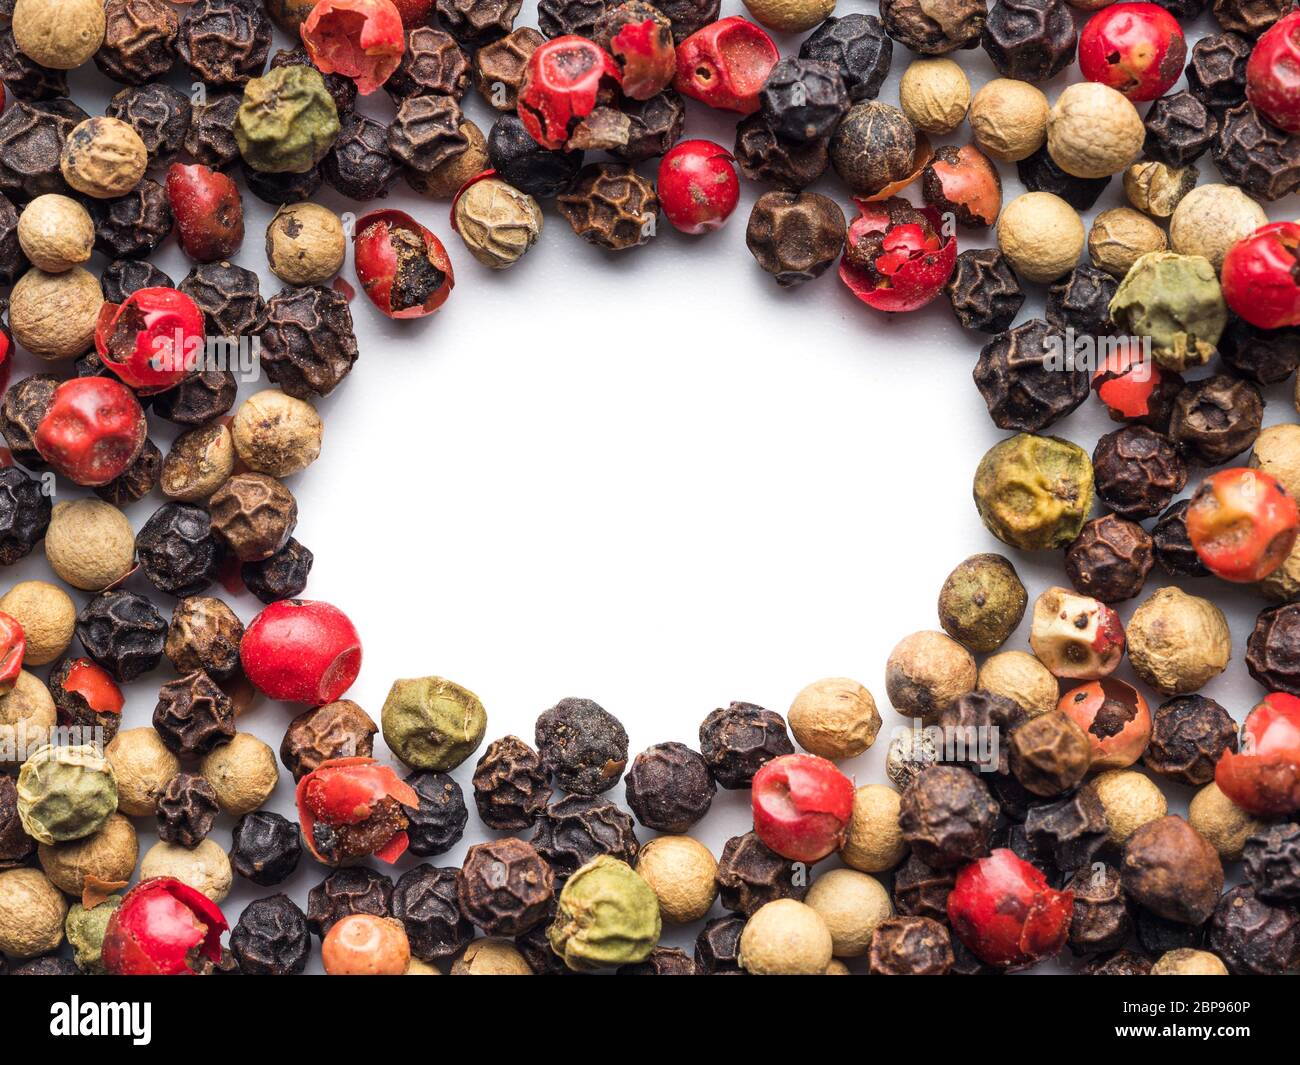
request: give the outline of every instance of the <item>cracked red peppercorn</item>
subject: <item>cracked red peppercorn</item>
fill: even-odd
[[[419,804],[418,794],[399,778],[391,767],[380,764],[371,758],[356,757],[329,760],[299,780],[295,795],[304,842],[316,860],[329,865],[342,865],[370,855],[390,864],[396,861],[408,847],[406,808],[415,809]]]
[[[604,11],[596,21],[592,38],[611,55],[620,69],[623,93],[630,99],[641,101],[649,99],[665,89],[672,83],[676,72],[676,57],[672,23],[660,10],[641,0],[629,0]]]
[[[354,261],[358,279],[371,302],[387,317],[401,319],[423,317],[436,311],[450,295],[455,282],[453,270],[445,248],[437,236],[405,213],[393,209],[366,214],[358,221],[354,241]]]
[[[1059,708],[1084,731],[1090,743],[1091,753],[1091,771],[1129,767],[1140,758],[1148,743],[1152,729],[1152,720],[1148,704],[1140,692],[1130,685],[1113,677],[1106,677],[1074,688],[1061,697]]]
[[[341,698],[354,681],[361,667],[362,649],[355,627],[341,610],[323,601],[286,600],[268,606],[248,625],[240,645],[240,659],[246,675],[256,688],[272,699],[318,705],[333,702]]]
[[[203,312],[187,294],[173,288],[160,287],[136,290],[121,304],[104,303],[101,308],[95,334],[96,351],[103,364],[140,395],[164,391],[177,385],[187,376],[191,363],[203,350],[205,327]]]
[[[1300,697],[1274,691],[1248,714],[1242,729],[1240,751],[1226,750],[1221,757],[1215,771],[1215,781],[1226,796],[1237,805],[1252,813],[1268,817],[1287,816],[1300,810]]]
[[[843,846],[853,807],[854,790],[852,782],[827,759],[807,754],[790,754],[767,762],[755,775],[752,784],[752,803],[755,831],[764,844],[779,855],[804,862],[815,862]]]
[[[882,202],[858,200],[859,216],[850,223],[839,277],[858,299],[875,309],[892,312],[913,311],[928,304],[942,291],[956,264],[957,248],[955,237],[944,232],[940,213],[933,207],[918,209],[902,198],[892,197]]]
[[[397,69],[405,49],[405,38],[401,15],[391,0],[319,0],[301,26],[301,36],[313,64],[322,74],[340,74],[353,79],[360,94],[367,95],[379,89]]]
[[[657,190],[661,206],[670,223],[680,231],[694,235],[706,233],[721,227],[734,210],[739,200],[739,184],[732,155],[723,147],[707,140],[688,140],[677,143],[663,158],[658,173]]]
[[[1207,477],[1192,496],[1186,517],[1187,531],[1193,547],[1207,569],[1219,578],[1238,583],[1252,583],[1264,579],[1285,561],[1295,543],[1300,526],[1300,513],[1294,500],[1274,477],[1260,470],[1245,468],[1236,468],[1217,472]]]
[[[8,614],[0,612],[0,696],[11,691],[21,671],[26,647],[26,640],[23,628],[18,621]]]
[[[50,405],[35,434],[35,445],[41,456],[58,472],[78,484],[91,487],[107,484],[126,471],[140,453],[148,436],[145,416],[135,395],[120,381],[104,377],[87,377],[65,381],[55,389]]]
[[[1166,9],[1154,3],[1118,3],[1099,11],[1088,20],[1079,36],[1079,65],[1086,80],[1107,84],[1135,102],[1154,100],[1164,95],[1181,76],[1187,53],[1186,41],[1178,22]]]
[[[761,90],[780,57],[777,47],[768,34],[757,25],[736,15],[708,24],[680,42],[677,48],[677,71],[673,86],[681,93],[714,108],[750,115],[759,109]]]
[[[565,35],[546,42],[538,47],[529,58],[517,99],[518,115],[529,135],[540,145],[551,150],[564,148],[574,128],[600,105],[614,102],[618,91],[621,74],[613,58],[595,43],[574,35]]]
[[[1105,405],[1112,420],[1141,424],[1160,432],[1167,431],[1176,398],[1183,386],[1183,378],[1178,374],[1161,368],[1142,353],[1141,348],[1125,339],[1117,339],[1106,353],[1103,363],[1093,372],[1092,387],[1100,401]]]
[[[167,172],[166,187],[182,251],[200,263],[231,258],[242,244],[244,233],[243,206],[238,188],[228,175],[200,164],[186,164],[176,163]]]
[[[1231,310],[1251,324],[1266,329],[1300,325],[1300,264],[1296,251],[1300,244],[1300,224],[1292,222],[1274,222],[1261,227],[1250,236],[1232,245],[1225,257],[1221,273],[1224,298]]]
[[[989,856],[969,864],[959,872],[948,902],[948,915],[955,933],[980,960],[1001,967],[1022,967],[1058,953],[1067,942],[1073,911],[1073,893],[1054,890],[1039,870],[1007,849],[998,849]]]
[[[193,888],[173,878],[162,877],[143,881],[125,895],[121,905],[109,918],[103,942],[103,964],[111,975],[190,975],[210,971],[221,959],[221,937],[228,925],[217,905]]]

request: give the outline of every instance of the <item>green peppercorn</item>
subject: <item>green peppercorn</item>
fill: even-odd
[[[395,681],[381,710],[381,724],[385,741],[399,759],[414,769],[448,771],[463,763],[480,746],[486,730],[486,713],[480,700],[473,692],[438,676]]]
[[[121,906],[122,896],[112,895],[101,903],[89,909],[78,902],[72,905],[65,922],[65,935],[74,952],[74,959],[81,972],[94,975],[105,975],[106,971],[101,958],[102,945],[110,917]]]
[[[626,863],[606,855],[600,855],[577,870],[568,880],[559,896],[556,919],[547,933],[552,948],[572,970],[582,971],[613,967],[646,960],[658,941],[661,931],[661,920],[658,898],[645,880]]]
[[[974,479],[974,497],[980,515],[987,529],[1007,545],[1025,550],[1063,548],[1077,538],[1093,504],[1093,470],[1089,455],[1076,445],[1059,438],[1020,433],[995,445],[983,456]]]
[[[993,651],[1006,640],[1020,623],[1027,605],[1027,593],[1010,561],[1000,555],[987,553],[971,556],[953,570],[943,584],[938,603],[940,623],[948,634],[971,651],[985,653]]]
[[[17,784],[17,804],[20,821],[29,835],[40,843],[51,844],[80,839],[97,832],[117,809],[117,784],[113,768],[93,745],[69,746],[46,745],[37,749],[21,767]]]
[[[290,65],[275,68],[247,83],[234,125],[235,141],[245,163],[254,170],[266,173],[307,173],[322,160],[334,143],[340,128],[337,109],[321,75],[315,68],[305,65]]]
[[[1117,327],[1131,335],[1150,338],[1152,358],[1162,367],[1177,372],[1204,364],[1214,355],[1219,338],[1227,323],[1227,310],[1215,269],[1206,257],[1154,250],[1139,257],[1128,271],[1110,304],[1110,314]]]

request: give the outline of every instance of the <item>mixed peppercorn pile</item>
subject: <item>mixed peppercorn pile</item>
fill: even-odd
[[[836,0],[746,0],[747,17],[721,15],[719,0],[539,0],[536,28],[516,25],[517,0],[0,0],[0,282],[12,286],[0,348],[0,429],[12,460],[0,469],[0,564],[13,565],[42,544],[55,581],[21,580],[0,596],[0,970],[21,974],[302,973],[317,941],[329,974],[836,974],[997,973],[1070,954],[1096,974],[1270,974],[1300,971],[1300,425],[1263,426],[1264,393],[1300,366],[1300,223],[1269,223],[1262,204],[1300,190],[1300,17],[1287,0],[1213,0],[1219,31],[1187,44],[1203,1],[880,0],[878,13],[833,13]],[[303,596],[313,564],[287,480],[319,457],[324,425],[312,402],[336,390],[359,358],[345,258],[374,311],[398,320],[432,315],[453,293],[453,258],[432,230],[402,210],[376,209],[350,222],[311,198],[324,186],[360,205],[385,197],[400,179],[417,195],[450,203],[452,230],[480,264],[510,268],[538,241],[546,202],[588,243],[620,252],[654,240],[659,217],[693,237],[718,229],[741,202],[740,177],[771,187],[752,204],[745,244],[779,286],[801,285],[830,270],[872,310],[907,314],[944,296],[963,329],[987,334],[972,376],[1003,439],[978,462],[973,496],[986,528],[1011,549],[1062,552],[1066,581],[1033,600],[1028,651],[1002,649],[1032,607],[1012,561],[994,553],[969,557],[942,584],[937,629],[906,636],[888,657],[885,685],[892,709],[919,725],[890,740],[886,783],[858,786],[835,765],[871,748],[883,724],[870,691],[845,677],[810,683],[782,715],[740,701],[707,714],[695,748],[670,740],[631,756],[625,726],[594,701],[567,697],[537,717],[533,738],[486,739],[488,715],[474,692],[437,675],[395,681],[376,721],[347,695],[362,666],[362,639],[344,610]],[[1249,586],[1268,599],[1244,655],[1266,693],[1242,724],[1200,690],[1231,662],[1231,636],[1219,607],[1172,584],[1145,596],[1125,624],[1115,605],[1141,597],[1155,568],[1169,576]],[[692,836],[720,789],[750,791],[754,826],[715,854]],[[244,243],[244,192],[278,207],[265,235],[267,266],[285,288],[265,299],[255,272],[229,262]],[[322,867],[305,909],[281,891],[253,901],[232,921],[220,909],[237,877],[271,890],[309,861]],[[240,399],[236,371],[212,361],[210,338],[255,339],[269,388]],[[1118,425],[1087,451],[1044,432],[1094,394]],[[237,724],[257,696],[296,705],[278,753]],[[433,864],[460,842],[471,814],[453,770],[473,759],[472,806],[498,838],[470,847],[459,867]],[[733,147],[684,136],[688,100],[739,116]],[[89,63],[122,87],[95,117],[70,99],[67,73]],[[124,728],[124,685],[165,663],[151,724]],[[148,260],[171,235],[194,267],[177,283]],[[956,57],[979,46],[1001,75],[975,91]],[[266,809],[284,768],[294,778],[297,822]],[[700,923],[693,954],[660,944],[664,926]],[[909,55],[895,106],[878,98],[897,49]],[[461,108],[472,86],[496,118],[486,134]],[[1081,221],[1115,177],[1129,203]],[[246,625],[212,587],[265,604]],[[1195,789],[1186,817],[1170,816],[1164,784]],[[157,494],[165,500],[137,530],[121,509]],[[356,109],[381,89],[395,106],[387,123]],[[19,346],[51,371],[9,380]],[[1027,286],[1043,290],[1045,317],[1019,322]],[[1026,192],[1004,204],[999,166],[1012,164]],[[856,209],[807,188],[832,173]],[[141,856],[134,819],[153,819],[160,841]],[[165,452],[150,440],[150,417],[179,431]],[[1053,102],[1035,86],[1077,68]],[[784,59],[769,32],[806,35]],[[1114,673],[1124,660],[1160,704]],[[232,819],[229,849],[213,839],[221,817]],[[373,756],[379,733],[402,770]],[[622,781],[628,810],[602,797]],[[1223,182],[1201,183],[1207,154]]]

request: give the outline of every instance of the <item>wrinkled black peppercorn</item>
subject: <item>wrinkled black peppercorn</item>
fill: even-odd
[[[88,601],[78,614],[75,628],[76,636],[89,656],[121,683],[132,680],[156,668],[162,658],[168,624],[154,605],[141,595],[121,588],[99,593]]]
[[[843,81],[835,63],[810,59],[784,59],[773,67],[760,93],[760,111],[767,125],[779,138],[799,144],[824,140],[831,135],[848,110],[850,101]]]
[[[68,86],[66,71],[54,70],[37,64],[18,50],[11,27],[13,0],[6,0],[0,7],[0,79],[8,92],[18,99],[30,101],[46,100],[68,95]]]
[[[1292,973],[1300,966],[1300,908],[1271,905],[1256,897],[1254,889],[1248,886],[1233,887],[1223,894],[1209,921],[1208,945],[1233,975],[1278,975]]]
[[[195,594],[207,588],[217,576],[223,556],[221,544],[213,529],[208,511],[200,506],[182,503],[165,503],[151,516],[137,534],[135,545],[141,571],[154,587],[165,593],[181,597]]]
[[[1000,333],[1008,328],[1023,304],[1025,295],[1018,278],[1001,252],[995,249],[962,251],[958,256],[956,266],[944,289],[957,319],[964,328],[990,333]]]
[[[250,0],[197,0],[181,15],[176,46],[180,56],[197,80],[216,87],[242,86],[262,72],[266,63],[272,36],[272,26],[261,5]]]
[[[1098,958],[1086,964],[1080,972],[1084,975],[1097,975],[1102,976],[1115,975],[1126,976],[1149,975],[1152,965],[1150,960],[1132,950],[1122,949],[1111,954]]]
[[[538,0],[537,11],[538,27],[548,39],[568,35],[574,35],[594,39],[596,24],[611,4],[607,0]]]
[[[1156,559],[1167,574],[1176,577],[1190,577],[1207,576],[1209,572],[1204,566],[1191,543],[1186,527],[1186,514],[1190,500],[1179,500],[1162,513],[1152,529],[1152,534]]]
[[[8,198],[0,194],[0,284],[11,284],[28,269],[29,264],[17,236],[18,212]]]
[[[81,972],[72,960],[55,956],[47,956],[30,960],[16,967],[11,971],[10,976],[81,976]]]
[[[748,179],[768,183],[781,190],[801,190],[821,177],[829,165],[828,137],[796,144],[778,137],[760,112],[746,117],[737,125],[734,155],[742,174]]]
[[[50,496],[44,492],[41,483],[13,465],[0,470],[0,564],[10,565],[27,555],[43,539],[51,518],[52,508]]]
[[[538,198],[552,198],[571,187],[583,165],[584,153],[580,151],[553,151],[542,147],[527,132],[517,114],[502,114],[493,124],[487,139],[487,150],[491,166],[503,180],[521,191]]]
[[[488,827],[501,830],[526,828],[534,824],[551,795],[549,775],[543,767],[540,754],[516,736],[506,736],[491,743],[476,765],[473,777],[474,798],[481,819]]]
[[[1242,34],[1248,37],[1257,37],[1271,26],[1293,6],[1290,0],[1213,0],[1211,7],[1216,21],[1226,30]]]
[[[735,914],[709,920],[697,936],[694,948],[694,960],[698,973],[702,975],[746,975],[738,960],[740,938],[746,922],[744,917]]]
[[[632,818],[609,800],[571,795],[548,804],[537,821],[531,842],[560,879],[567,878],[583,865],[601,855],[608,855],[631,864],[635,860],[639,847]]]
[[[315,166],[303,173],[286,173],[276,174],[261,172],[241,163],[242,173],[249,191],[265,202],[276,206],[307,201],[313,198],[324,180],[320,165]]]
[[[224,260],[196,265],[177,286],[180,291],[191,297],[203,312],[208,330],[214,335],[237,338],[253,336],[260,332],[266,310],[257,275],[252,271]]]
[[[519,935],[541,922],[547,915],[554,900],[554,874],[548,864],[529,843],[518,839],[507,837],[471,847],[457,876],[457,887],[461,911],[466,918],[489,935]]]
[[[990,8],[981,37],[981,45],[1003,77],[1030,82],[1044,81],[1063,71],[1075,58],[1077,35],[1073,15],[1064,0],[997,0]]]
[[[61,97],[47,102],[31,104],[18,99],[0,117],[0,192],[16,202],[24,202],[46,193],[68,193],[59,164],[64,143],[74,127],[89,116],[69,100]]]
[[[618,782],[627,763],[628,741],[625,729],[617,719],[591,700],[568,698],[561,701],[538,717],[535,729],[535,742],[547,771],[553,774],[561,788],[573,794],[592,796],[608,790]]]
[[[159,838],[166,842],[191,848],[197,846],[210,833],[219,810],[216,792],[210,783],[201,776],[187,772],[181,772],[171,779],[158,796],[156,802],[156,814]]]
[[[11,776],[0,774],[0,869],[12,868],[23,864],[36,849],[36,841],[29,836],[23,827],[17,808],[17,793],[15,780]]]
[[[1120,948],[1127,940],[1132,928],[1132,920],[1118,870],[1109,865],[1098,865],[1079,869],[1067,884],[1067,889],[1073,893],[1074,900],[1068,942],[1071,949],[1077,956],[1112,951]]]
[[[319,286],[298,289],[286,288],[268,300],[262,337],[261,360],[264,371],[286,393],[300,399],[328,395],[350,371],[359,354],[352,319],[346,298],[335,289]]]
[[[1081,593],[1111,603],[1132,598],[1139,594],[1155,561],[1154,546],[1151,537],[1140,525],[1111,514],[1086,522],[1079,536],[1065,552],[1065,570],[1073,586]]]
[[[1213,111],[1191,92],[1183,91],[1160,98],[1153,103],[1144,120],[1146,131],[1144,150],[1146,157],[1180,168],[1190,165],[1209,149],[1218,130],[1218,120]]]
[[[1239,318],[1233,317],[1219,340],[1218,349],[1221,360],[1234,373],[1259,385],[1277,384],[1289,378],[1300,365],[1300,328],[1260,329]]]
[[[988,854],[990,841],[997,821],[998,807],[983,782],[971,771],[954,766],[937,765],[926,768],[903,793],[900,805],[899,824],[904,838],[921,860],[934,867],[948,868],[968,862]]]
[[[192,107],[189,97],[171,86],[159,82],[124,89],[112,96],[105,114],[126,122],[133,127],[145,145],[151,165],[161,166],[170,163],[182,149],[191,124]]]
[[[880,923],[872,936],[868,957],[869,972],[873,975],[945,975],[950,971],[954,963],[951,937],[947,928],[931,918],[915,916],[890,917]]]
[[[875,98],[889,70],[892,59],[892,42],[878,16],[855,12],[842,17],[828,17],[804,40],[799,51],[799,58],[830,62],[836,65],[853,102]]]
[[[754,776],[763,765],[774,758],[795,752],[784,720],[780,715],[753,704],[733,701],[727,708],[714,709],[702,722],[699,733],[700,750],[714,778],[723,789],[736,790],[750,787]]]
[[[1243,103],[1225,112],[1212,149],[1214,162],[1226,181],[1239,187],[1255,198],[1270,201],[1276,200],[1300,188],[1300,136],[1282,132],[1261,118],[1249,103]]]
[[[418,26],[410,30],[399,67],[384,84],[384,88],[394,100],[399,101],[413,96],[440,94],[459,100],[466,94],[470,83],[470,58],[451,35],[430,26]]]
[[[1026,190],[1033,192],[1041,191],[1051,193],[1063,199],[1078,211],[1086,211],[1094,205],[1109,183],[1110,178],[1083,178],[1068,174],[1057,165],[1044,146],[1016,164],[1017,173]]]
[[[613,149],[613,154],[624,161],[635,164],[663,154],[681,138],[685,115],[685,102],[675,90],[667,89],[645,101],[625,101],[621,110],[629,118],[628,144]],[[562,191],[566,184],[556,190]]]
[[[166,0],[109,0],[105,5],[106,32],[103,42],[93,57],[96,66],[108,77],[128,85],[140,85],[165,76],[171,69],[177,56],[178,16]]]
[[[1037,433],[1076,409],[1090,394],[1089,368],[1080,361],[1077,365],[1065,336],[1059,329],[1039,319],[1032,319],[996,337],[983,347],[973,373],[975,383],[985,401],[995,425],[1003,429]]]
[[[1250,675],[1269,690],[1300,696],[1300,603],[1288,603],[1261,612],[1247,643],[1245,661]]]
[[[1093,454],[1096,491],[1104,503],[1121,516],[1134,520],[1152,517],[1161,512],[1186,485],[1187,469],[1182,457],[1167,438],[1143,426],[1126,426],[1100,438]]]
[[[1244,845],[1243,858],[1246,876],[1259,898],[1269,902],[1295,906],[1300,899],[1300,824],[1289,822],[1269,825],[1250,836]]]
[[[1191,465],[1208,467],[1222,464],[1251,448],[1262,427],[1263,399],[1257,387],[1249,382],[1222,373],[1208,378],[1186,383],[1175,399],[1170,421],[1169,437]]]
[[[1028,845],[1036,856],[1049,860],[1060,870],[1070,872],[1090,863],[1107,840],[1109,826],[1104,808],[1094,788],[1087,786],[1060,800],[1034,806],[1028,812],[1024,826]]]
[[[389,154],[402,165],[421,174],[428,174],[467,149],[468,139],[461,129],[464,119],[460,106],[453,97],[442,95],[420,95],[402,100],[387,131]]]
[[[407,810],[409,847],[410,853],[420,857],[431,857],[445,852],[461,840],[468,818],[468,812],[460,786],[449,775],[440,772],[425,771],[410,773],[404,781],[415,789],[420,801],[418,811]]]
[[[188,376],[179,385],[155,396],[151,410],[165,420],[189,428],[204,426],[228,412],[234,404],[238,388],[238,382],[232,370],[202,370]]]
[[[285,599],[298,598],[305,589],[314,559],[312,552],[295,539],[291,537],[279,551],[264,560],[242,563],[240,571],[240,576],[246,587],[261,601],[268,604]]]
[[[473,939],[473,926],[460,912],[458,899],[457,878],[458,871],[454,868],[439,868],[426,863],[415,866],[398,879],[393,892],[393,915],[402,922],[414,957],[427,962],[448,958],[460,952]]]
[[[233,164],[241,158],[233,133],[235,118],[242,101],[242,94],[235,92],[209,94],[205,102],[192,104],[191,122],[185,141],[185,151],[194,161],[215,169],[223,169]]]
[[[235,712],[232,700],[204,671],[198,670],[163,685],[153,714],[153,725],[166,747],[183,758],[197,758],[230,741],[235,735]]]
[[[627,803],[640,822],[648,828],[663,832],[682,834],[703,818],[711,805],[717,787],[702,755],[679,743],[669,742],[655,745],[640,753],[629,768],[625,781]]]
[[[151,263],[142,260],[125,258],[113,261],[105,269],[101,277],[101,288],[106,302],[121,304],[131,294],[143,288],[158,287],[175,288],[175,282],[166,274]]]
[[[934,869],[912,853],[894,875],[892,898],[898,914],[929,917],[942,922],[947,922],[947,901],[955,883],[955,872],[951,870]]]
[[[298,825],[279,814],[266,810],[259,810],[241,816],[234,827],[230,855],[232,868],[243,877],[261,886],[273,886],[287,879],[296,870],[302,854],[301,833]]]
[[[717,875],[720,902],[724,908],[748,917],[768,902],[788,898],[802,901],[807,891],[807,882],[793,862],[778,855],[765,846],[753,831],[727,840],[718,864]]]
[[[643,962],[621,966],[616,970],[616,974],[622,976],[698,975],[696,965],[693,959],[678,948],[662,947],[655,947]]]
[[[307,921],[312,933],[323,938],[334,924],[345,917],[359,913],[382,917],[392,917],[393,883],[387,876],[367,866],[349,866],[332,871],[322,882],[311,889],[308,896]]]
[[[295,903],[285,894],[277,894],[251,903],[245,908],[230,935],[230,950],[238,962],[241,972],[252,975],[295,975],[305,971],[311,953],[311,944],[307,918]]]
[[[1107,273],[1090,265],[1081,264],[1050,287],[1045,310],[1047,321],[1063,330],[1069,328],[1079,335],[1102,336],[1113,333],[1114,326],[1109,313],[1109,304],[1117,289],[1119,283]]]
[[[687,37],[719,18],[721,0],[661,0],[655,5],[672,23],[672,31],[675,42],[679,44]]]
[[[112,481],[93,490],[98,497],[120,508],[147,496],[159,483],[163,461],[162,452],[147,438],[138,457],[124,472]]]
[[[465,46],[472,46],[488,43],[510,32],[521,6],[521,0],[437,0],[436,9],[442,27]]]
[[[160,184],[145,177],[130,194],[113,200],[95,201],[91,206],[95,235],[95,248],[107,256],[125,259],[146,257],[152,253],[171,232],[174,220],[166,192]]]
[[[997,734],[1006,737],[1017,726],[1025,720],[1027,715],[1021,706],[1010,698],[989,692],[977,690],[963,694],[934,715],[934,722],[949,735],[973,736]],[[996,760],[990,764],[987,754],[970,747],[963,750],[953,749],[951,757],[944,759],[950,764],[959,765],[981,772],[1005,775],[1009,772],[1007,744],[1001,743],[995,756]]]
[[[1189,91],[1217,114],[1245,102],[1246,67],[1253,45],[1245,38],[1237,34],[1227,32],[1203,37],[1193,45],[1186,74]]]
[[[325,181],[340,194],[355,200],[366,201],[385,197],[400,174],[400,165],[389,153],[386,126],[354,111],[340,116],[340,131],[332,147],[321,164],[321,171]]]
[[[1212,781],[1219,758],[1227,750],[1236,751],[1238,746],[1237,727],[1231,715],[1216,701],[1198,693],[1171,698],[1154,712],[1151,737],[1143,756],[1143,765],[1164,778],[1193,787],[1200,787]]]

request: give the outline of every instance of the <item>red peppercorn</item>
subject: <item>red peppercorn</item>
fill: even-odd
[[[112,913],[107,924],[102,949],[102,962],[111,975],[194,975],[209,971],[221,958],[221,936],[229,926],[217,905],[195,889],[174,878],[160,877],[143,881],[125,895],[120,907]]]
[[[852,813],[854,790],[852,782],[827,759],[807,754],[792,754],[778,757],[766,763],[753,777],[752,802],[755,832],[766,846],[775,853],[795,861],[816,862],[842,846]]]
[[[1293,222],[1268,223],[1232,246],[1225,257],[1221,273],[1223,295],[1229,307],[1249,323],[1264,330],[1299,325],[1300,320],[1300,264],[1297,260],[1297,248],[1300,244],[1300,224]]]
[[[13,341],[7,329],[0,327],[0,394],[7,389],[13,365]],[[4,106],[0,102],[0,107]]]
[[[1216,767],[1215,782],[1223,793],[1235,804],[1251,813],[1267,817],[1284,817],[1300,811],[1300,698],[1283,693],[1271,693],[1249,713],[1243,726],[1240,751],[1225,750]]]
[[[1067,941],[1073,910],[1073,893],[1054,890],[1039,870],[1007,849],[998,849],[960,869],[946,904],[952,929],[970,951],[989,965],[1023,967],[1058,953]]]
[[[94,713],[121,714],[124,704],[124,695],[110,673],[88,658],[82,657],[73,661],[61,683],[62,689],[79,694]]]
[[[603,102],[614,102],[622,75],[612,57],[592,41],[575,35],[565,35],[541,44],[529,58],[517,99],[518,115],[530,136],[545,148],[563,149],[574,126]]]
[[[1086,79],[1110,86],[1135,102],[1154,100],[1165,94],[1182,74],[1187,52],[1186,41],[1179,23],[1168,11],[1156,3],[1117,3],[1098,12],[1089,19],[1080,34],[1078,47],[1080,69]]]
[[[1292,133],[1300,132],[1300,12],[1294,11],[1274,23],[1255,43],[1246,66],[1246,93],[1250,102],[1261,115],[1280,129]]]
[[[454,272],[444,245],[436,235],[404,212],[389,209],[366,214],[357,222],[354,240],[354,258],[358,279],[369,298],[382,313],[391,318],[405,319],[422,317],[434,312],[445,302],[454,286]]]
[[[213,262],[231,257],[242,243],[244,232],[242,200],[237,186],[228,175],[200,164],[184,164],[176,163],[167,171],[166,186],[169,202],[175,219],[179,243],[186,255],[199,262]]]
[[[955,236],[943,233],[941,216],[934,207],[915,208],[904,199],[892,198],[884,201],[856,200],[860,214],[849,226],[845,250],[840,266],[840,278],[861,301],[878,310],[893,312],[913,311],[928,304],[941,292],[956,265],[957,249]]]
[[[272,699],[318,705],[338,700],[355,680],[361,666],[362,648],[356,629],[344,613],[330,604],[320,601],[282,600],[264,608],[247,627],[240,646],[240,661],[248,680],[260,691]]]
[[[147,437],[147,422],[137,398],[121,381],[106,377],[86,377],[65,381],[56,388],[50,404],[37,429],[35,440],[37,451],[56,471],[79,485],[94,487],[106,484],[124,473],[140,454]]]
[[[191,297],[174,288],[143,288],[129,295],[123,304],[103,303],[98,320],[95,338],[96,350],[102,362],[138,394],[150,394],[164,391],[180,384],[193,368],[202,353],[205,339],[205,322],[203,313]]]
[[[679,92],[714,108],[748,114],[756,112],[760,107],[759,94],[772,69],[779,60],[779,51],[770,36],[757,25],[737,15],[708,24],[682,41],[676,50],[677,70],[674,85]]]
[[[11,691],[22,669],[26,643],[24,630],[19,622],[9,614],[0,612],[0,696]]]
[[[395,862],[408,848],[407,819],[396,810],[399,805],[414,810],[419,808],[420,800],[413,787],[400,779],[392,768],[366,756],[326,760],[299,781],[295,794],[303,838],[309,850],[317,860],[334,865],[363,856],[358,849],[389,863]]]
[[[706,140],[688,140],[677,143],[662,159],[658,174],[657,189],[662,207],[671,224],[684,233],[696,235],[720,228],[734,210],[739,199],[739,184],[734,165],[734,158],[725,148]]]
[[[402,15],[391,0],[319,0],[303,23],[300,33],[313,65],[323,74],[336,73],[353,79],[360,94],[367,95],[381,87],[398,67],[405,48],[405,37]]]
[[[676,51],[671,31],[671,23],[661,15],[657,18],[647,11],[648,17],[626,22],[609,38],[606,47],[620,68],[623,94],[632,100],[648,100],[669,86],[676,75]],[[616,17],[620,9],[611,9]],[[626,4],[622,10],[633,11]]]
[[[1139,345],[1127,339],[1119,338],[1107,351],[1102,365],[1093,372],[1092,387],[1113,418],[1129,421],[1139,421],[1157,416],[1159,412],[1153,404],[1162,393],[1161,389],[1167,380],[1166,375],[1154,361],[1145,355]]]
[[[1153,723],[1148,703],[1133,686],[1112,677],[1106,677],[1079,686],[1067,692],[1058,702],[1058,708],[1087,734],[1091,750],[1090,772],[1127,767],[1136,763],[1146,749],[1152,733]]]
[[[1187,532],[1198,557],[1210,572],[1226,580],[1241,583],[1253,583],[1266,577],[1283,563],[1294,545],[1300,528],[1300,512],[1295,501],[1275,477],[1263,471],[1251,468],[1234,468],[1213,473],[1204,480],[1193,495],[1186,513]]]

